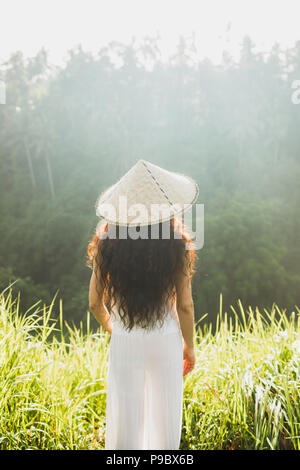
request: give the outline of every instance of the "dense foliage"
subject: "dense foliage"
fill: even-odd
[[[220,305],[216,331],[212,332],[211,326],[198,324],[196,331],[196,367],[184,379],[183,423],[180,449],[289,449],[300,450],[300,392],[299,383],[300,345],[300,312],[299,308],[288,318],[276,305],[270,310],[260,311],[250,308],[245,312],[240,302],[238,309],[231,309],[233,320],[229,318]],[[0,385],[2,392],[0,398],[1,417],[0,424],[0,449],[104,449],[105,439],[106,379],[109,337],[102,329],[92,333],[88,323],[85,334],[83,324],[76,328],[64,327],[62,311],[58,322],[52,319],[53,303],[48,307],[34,307],[27,316],[19,316],[17,300],[13,300],[10,290],[0,295]]]
[[[111,43],[94,57],[80,48],[70,51],[65,66],[52,67],[44,50],[29,60],[17,51],[0,69],[0,78],[6,83],[7,103],[0,106],[0,289],[17,278],[14,290],[22,290],[21,305],[23,310],[40,298],[48,302],[58,289],[58,298],[63,298],[66,319],[78,322],[85,317],[88,306],[87,294],[90,272],[85,265],[85,249],[97,223],[93,206],[99,193],[118,178],[140,157],[172,170],[189,174],[198,181],[200,189],[199,201],[205,204],[205,247],[198,252],[197,271],[194,280],[194,294],[197,318],[207,312],[211,321],[216,317],[218,295],[222,292],[226,307],[240,298],[245,305],[272,306],[273,302],[290,310],[300,303],[300,246],[299,242],[300,164],[300,106],[291,101],[293,80],[300,79],[300,41],[291,50],[281,51],[277,45],[266,55],[256,53],[249,38],[245,38],[238,64],[225,54],[223,64],[217,66],[207,60],[195,62],[191,45],[181,40],[176,54],[166,63],[161,62],[156,39],[147,38],[142,46]]]

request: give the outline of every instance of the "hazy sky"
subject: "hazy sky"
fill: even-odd
[[[155,35],[158,31],[161,37],[160,46],[164,58],[174,52],[179,34],[189,37],[194,31],[199,57],[208,57],[215,62],[219,62],[224,48],[237,58],[243,36],[247,34],[253,39],[257,50],[268,51],[277,40],[283,48],[291,46],[300,38],[300,0],[294,0],[174,0],[1,0],[0,61],[7,59],[10,53],[17,50],[22,50],[26,56],[33,56],[43,46],[49,51],[51,63],[61,63],[66,56],[67,50],[81,43],[84,49],[95,52],[112,40],[116,40],[128,43],[133,35],[139,40],[146,35]]]

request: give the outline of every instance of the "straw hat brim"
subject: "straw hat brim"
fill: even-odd
[[[185,175],[165,170],[144,160],[139,160],[120,180],[101,193],[96,202],[96,212],[97,216],[109,223],[116,225],[129,226],[145,226],[167,221],[174,217],[178,216],[188,210],[197,200],[199,193],[199,188],[196,182],[191,178]],[[119,202],[122,197],[127,199],[129,207],[138,204],[142,204],[145,208],[145,213],[139,217],[130,217],[126,211],[117,210],[120,206]],[[161,204],[165,205],[166,215],[152,214],[151,205]],[[117,212],[108,214],[104,209],[109,205],[114,208]]]

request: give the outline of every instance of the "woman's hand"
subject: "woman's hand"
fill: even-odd
[[[183,351],[183,360],[184,358],[183,365],[183,377],[194,369],[196,360],[195,355],[194,348],[190,348],[185,345],[187,344],[184,344]]]
[[[110,335],[112,335],[112,326],[111,319],[108,323],[107,330]]]

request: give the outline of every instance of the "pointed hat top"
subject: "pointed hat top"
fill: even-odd
[[[96,214],[108,222],[118,225],[139,226],[154,224],[161,222],[166,221],[188,209],[196,200],[198,196],[198,187],[196,183],[187,176],[172,172],[166,170],[145,160],[139,160],[119,181],[110,187],[99,196],[96,202]]]

